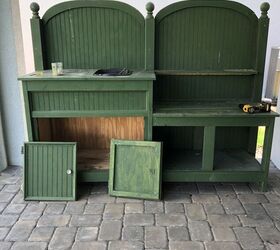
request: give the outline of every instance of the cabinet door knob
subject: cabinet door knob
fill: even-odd
[[[67,169],[66,173],[68,174],[66,175],[71,175],[72,174],[72,170],[71,169]]]

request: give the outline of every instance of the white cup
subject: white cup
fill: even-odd
[[[63,63],[61,62],[57,62],[57,74],[59,75],[63,75]]]
[[[57,63],[51,63],[52,71],[52,75],[57,76],[58,74],[57,67]]]
[[[52,75],[56,76],[61,75],[63,75],[63,63],[61,62],[53,62],[55,63],[51,63],[52,69]]]

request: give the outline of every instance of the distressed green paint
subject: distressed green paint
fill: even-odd
[[[163,181],[168,182],[257,182],[255,183],[260,182],[264,180],[264,176],[263,172],[257,171],[254,172],[250,171],[235,171],[234,173],[230,172],[222,171],[213,171],[209,172],[201,171],[192,171],[194,172],[181,170],[177,171],[171,170],[166,170],[164,171],[163,172]]]
[[[147,109],[146,104],[146,92],[144,91],[101,91],[96,92],[92,91],[91,92],[87,91],[72,92],[66,91],[61,91],[59,92],[34,92],[31,94],[33,111],[57,111],[61,110],[66,111],[86,111],[90,110],[99,111],[109,111],[107,110],[115,111],[119,110],[126,111],[134,110],[137,111],[144,111]]]
[[[95,72],[99,69],[87,69],[89,70],[81,69],[66,69],[63,71],[63,75],[57,75],[59,76],[52,75],[52,71],[50,70],[44,70],[44,71],[37,74],[35,72],[19,77],[19,80],[29,80],[36,81],[37,85],[37,81],[56,80],[60,81],[61,80],[67,80],[71,81],[66,83],[68,84],[72,84],[70,82],[82,80],[86,80],[90,81],[95,80],[102,81],[102,82],[106,87],[106,82],[116,82],[116,84],[120,84],[117,82],[126,82],[126,83],[132,80],[151,80],[151,79],[155,80],[155,76],[153,72],[149,72],[141,70],[133,70],[131,74],[132,75],[124,76],[100,76],[95,74]]]
[[[83,171],[78,171],[78,181],[81,182],[108,182],[109,178],[109,170],[85,170]]]
[[[109,195],[117,196],[152,199],[160,199],[161,171],[161,143],[157,142],[143,142],[135,141],[113,140],[111,142],[110,161],[109,184]]]
[[[125,77],[105,77],[103,78],[94,76],[92,72],[86,71],[79,71],[66,74],[62,77],[55,77],[51,75],[49,71],[43,71],[41,75],[31,74],[21,77],[23,87],[25,106],[26,106],[27,122],[29,130],[29,141],[34,141],[38,140],[36,118],[83,117],[88,117],[139,116],[143,116],[145,120],[145,129],[144,134],[145,140],[152,140],[152,117],[153,91],[152,82],[155,77],[154,73],[142,72],[135,71],[131,76]],[[80,171],[78,174],[78,181],[93,182],[108,181],[108,171]],[[36,200],[37,196],[27,198]],[[44,197],[51,200],[53,196]]]
[[[257,65],[255,66],[258,71],[258,73],[255,77],[254,82],[254,90],[252,94],[252,98],[255,102],[260,100],[262,96],[262,92],[264,76],[265,59],[266,55],[267,42],[269,26],[269,19],[267,15],[267,12],[269,8],[269,3],[268,6],[265,3],[261,5],[261,7],[262,13],[260,18],[259,19],[258,24],[257,45],[257,54],[255,64]]]
[[[215,126],[215,120],[207,117],[215,116],[219,120],[230,116],[234,117],[246,115],[237,110],[239,103],[256,102],[260,101],[260,92],[262,88],[264,60],[268,25],[267,13],[263,13],[260,19],[247,7],[239,3],[226,1],[183,1],[174,3],[159,11],[155,18],[156,31],[155,56],[155,71],[157,75],[157,79],[154,85],[154,101],[155,105],[154,120],[154,125],[181,126],[193,124],[198,121],[197,116],[206,117],[206,120],[213,120],[210,125]],[[228,140],[224,147],[230,147],[234,142],[236,138],[242,139],[242,128],[239,134],[229,132],[227,136]],[[251,132],[250,137],[250,151],[253,150],[256,140],[256,133]],[[184,103],[192,103],[205,108],[201,111],[190,105],[189,110],[184,110]],[[232,107],[228,109],[224,104],[231,101]],[[207,110],[210,105],[217,110]],[[248,147],[247,140],[242,147]],[[181,117],[189,117],[183,120]]]
[[[263,84],[263,72],[267,39],[268,23],[267,11],[270,7],[266,4],[261,5],[262,16],[258,19],[254,13],[242,4],[228,1],[202,1],[198,0],[177,2],[168,6],[159,12],[155,19],[155,70],[157,77],[154,87],[153,135],[155,140],[163,140],[165,146],[163,166],[163,181],[227,181],[256,182],[261,183],[263,191],[266,187],[269,165],[273,124],[277,113],[256,114],[252,116],[244,113],[237,106],[241,103],[257,102],[261,101],[261,91]],[[256,147],[257,126],[267,126],[267,131],[262,166],[255,159],[253,153]],[[199,143],[195,144],[192,138],[197,138]],[[204,127],[204,132],[200,129],[194,129],[198,127]],[[203,147],[200,145],[203,136]]]
[[[154,5],[150,2],[146,4],[147,14],[145,21],[145,70],[154,70],[154,60],[155,40],[155,21],[153,15]]]
[[[168,70],[203,70],[250,69],[254,69],[255,61],[258,20],[256,16],[251,10],[240,4],[234,2],[212,1],[182,1],[170,5],[161,10],[156,16],[156,64],[155,68],[159,70],[163,69]]]
[[[29,141],[38,140],[36,118],[41,117],[138,116],[143,116],[145,121],[145,140],[158,140],[164,142],[163,181],[236,181],[261,183],[263,190],[266,188],[274,120],[279,114],[273,113],[249,115],[241,112],[238,107],[239,103],[260,101],[263,81],[263,73],[269,20],[267,16],[269,5],[263,4],[261,8],[262,14],[259,20],[252,10],[241,4],[229,1],[188,0],[174,3],[159,11],[154,20],[152,13],[155,7],[151,4],[146,5],[147,15],[145,19],[138,11],[126,4],[114,1],[71,1],[58,4],[49,9],[41,20],[38,15],[39,7],[33,4],[33,17],[31,21],[35,64],[36,70],[49,69],[51,61],[63,61],[64,68],[87,69],[72,73],[68,71],[62,76],[52,76],[50,71],[44,71],[42,75],[30,74],[20,78],[23,82],[24,97]],[[121,170],[116,180],[117,195],[151,198],[151,193],[143,194],[146,187],[120,181],[127,175]],[[127,67],[139,70],[126,77],[99,77],[93,75],[94,68]],[[261,165],[252,157],[256,144],[256,126],[266,126],[266,132],[263,161]],[[78,181],[108,181],[109,171],[80,171],[78,175]],[[40,154],[35,148],[34,158],[26,158],[31,161],[36,160]],[[143,179],[147,168],[139,168]],[[28,199],[40,199],[42,193],[33,196]],[[138,188],[133,194],[124,189]],[[45,199],[53,199],[56,195],[49,194]],[[148,175],[143,184],[151,182]],[[58,165],[58,158],[54,157],[53,162]],[[63,178],[61,173],[54,178]],[[46,190],[43,185],[38,191]],[[158,76],[155,80],[153,69]],[[34,174],[38,174],[34,168]]]
[[[32,34],[33,51],[34,61],[35,70],[38,71],[42,71],[44,68],[43,48],[42,31],[42,23],[40,19],[38,18],[33,18],[29,20],[31,21],[30,22]]]
[[[263,149],[263,152],[261,166],[264,172],[264,179],[261,183],[261,188],[263,192],[267,191],[268,177],[270,161],[270,157],[272,145],[273,134],[274,124],[274,120],[272,120],[269,126],[266,127],[265,134]]]
[[[134,8],[126,4],[114,1],[74,1],[72,2],[65,2],[57,5],[50,9],[42,18],[44,25],[44,41],[47,52],[44,57],[46,66],[49,70],[51,62],[58,61],[63,61],[65,68],[79,68],[89,69],[94,68],[104,68],[125,67],[133,69],[143,69],[145,64],[144,60],[145,42],[145,25],[143,16]],[[88,55],[94,55],[89,57]]]
[[[25,143],[24,150],[24,154],[25,158],[24,163],[24,196],[25,200],[76,200],[76,143],[36,142]],[[67,174],[67,170],[71,170],[72,174]]]
[[[97,111],[93,110],[87,111],[65,111],[59,110],[61,111],[33,111],[32,113],[32,117],[37,118],[54,118],[81,117],[116,117],[114,116],[123,117],[127,117],[132,116],[130,117],[137,116],[144,116],[146,120],[147,119],[148,119],[147,115],[149,114],[146,111],[142,111],[132,110],[131,111],[115,110],[104,111],[104,110]],[[147,132],[147,137],[148,135],[148,130]]]
[[[32,127],[31,110],[30,105],[29,96],[26,85],[23,84],[22,88],[23,90],[24,106],[26,121],[27,129],[27,133],[28,141],[33,141],[33,132]]]
[[[202,166],[202,170],[205,171],[209,171],[213,170],[214,153],[215,141],[215,127],[213,126],[207,126],[205,127],[204,128],[204,134],[203,149]]]
[[[171,126],[175,127],[186,126],[222,126],[237,127],[260,126],[266,126],[270,124],[271,119],[275,120],[273,119],[279,115],[263,117],[252,117],[251,118],[249,114],[247,117],[236,117],[228,116],[230,117],[222,116],[215,116],[211,117],[203,116],[194,117],[186,116],[159,117],[153,117],[153,127],[160,126]],[[236,131],[233,133],[236,134]]]

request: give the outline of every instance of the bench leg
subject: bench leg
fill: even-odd
[[[262,161],[261,164],[262,170],[264,173],[264,178],[260,185],[261,189],[263,192],[267,191],[268,182],[268,178],[270,163],[270,159],[272,143],[273,134],[274,124],[274,120],[271,120],[268,126],[266,126],[264,142],[263,149]]]
[[[260,191],[263,192],[267,192],[268,183],[267,179],[264,181],[260,182]]]

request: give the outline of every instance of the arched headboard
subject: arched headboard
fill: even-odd
[[[40,22],[43,69],[50,69],[52,62],[62,61],[65,68],[77,68],[75,69],[126,67],[132,69],[143,69],[145,64],[145,19],[136,9],[124,3],[113,1],[92,1],[85,0],[81,1],[69,1],[58,4],[50,8],[43,16]],[[33,19],[39,18],[38,14],[39,6],[31,6],[33,13]],[[36,28],[32,29],[33,35],[33,47],[37,36]],[[36,51],[36,43],[34,49],[36,55]]]
[[[209,0],[201,1],[198,0],[194,1],[185,1],[172,4],[161,10],[156,17],[156,69],[187,69],[191,70],[202,69],[208,70],[229,69],[246,68],[244,69],[254,68],[255,65],[257,40],[258,20],[253,11],[241,4],[235,2],[225,1],[213,1]]]

